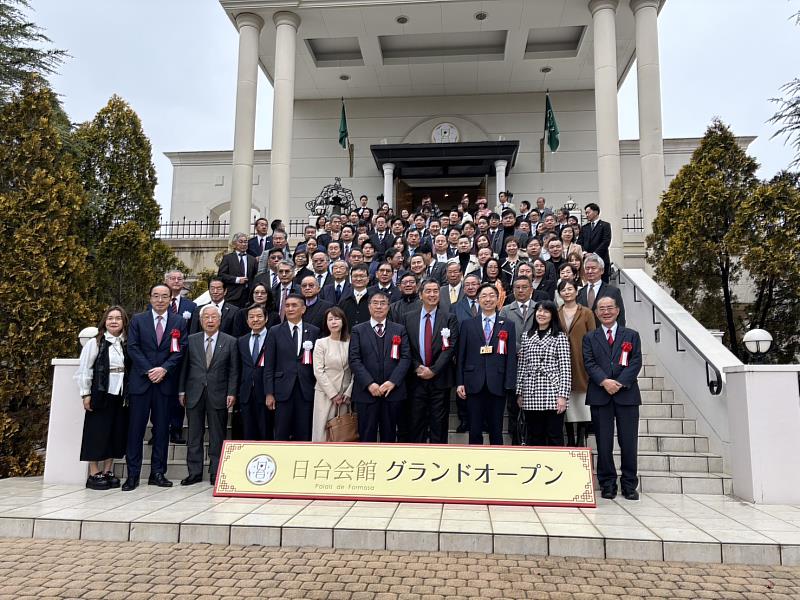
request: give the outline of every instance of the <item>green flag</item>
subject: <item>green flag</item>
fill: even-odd
[[[344,100],[342,97],[342,102],[341,115],[339,127],[339,144],[342,148],[346,149],[348,145],[348,141],[349,135],[348,131],[346,114]]]
[[[559,130],[551,103],[548,92],[546,96],[545,123],[544,128],[547,138],[547,142],[551,152],[557,151],[559,144]]]

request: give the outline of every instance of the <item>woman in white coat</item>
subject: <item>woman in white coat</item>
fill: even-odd
[[[323,320],[322,335],[316,342],[313,354],[313,368],[316,379],[312,428],[312,442],[326,442],[325,428],[328,421],[336,415],[337,407],[343,404],[349,404],[352,392],[353,378],[349,363],[349,327],[344,311],[338,307],[332,307],[325,312]]]

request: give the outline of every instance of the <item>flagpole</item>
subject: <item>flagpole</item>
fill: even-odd
[[[547,131],[547,110],[545,110],[545,116],[544,123],[543,134],[540,140],[540,172],[545,172],[545,142]],[[547,98],[549,95],[549,88],[547,88],[546,93],[546,107],[547,105]]]

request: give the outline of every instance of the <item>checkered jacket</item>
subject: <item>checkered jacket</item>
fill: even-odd
[[[517,372],[517,394],[523,396],[523,410],[555,410],[558,397],[569,398],[571,387],[571,367],[570,348],[568,338],[563,332],[554,337],[548,332],[541,338],[535,333],[530,337],[527,331],[522,335]]]

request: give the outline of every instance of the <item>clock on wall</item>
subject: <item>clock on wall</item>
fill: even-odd
[[[459,141],[459,129],[453,124],[446,121],[435,126],[431,135],[431,139],[433,143],[455,143]]]

